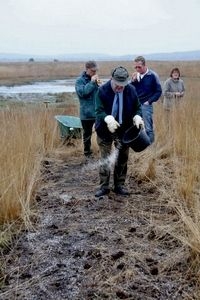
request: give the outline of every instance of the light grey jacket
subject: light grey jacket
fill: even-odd
[[[178,80],[174,80],[174,79],[170,77],[164,82],[163,89],[164,100],[163,102],[164,108],[169,109],[176,103],[183,98],[185,92],[185,88],[183,80],[179,78]],[[176,96],[176,94],[177,92],[181,93],[180,96]]]

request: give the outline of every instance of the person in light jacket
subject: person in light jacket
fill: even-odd
[[[183,80],[180,77],[180,72],[179,68],[175,67],[177,68],[173,68],[170,73],[170,77],[164,82],[163,89],[164,100],[163,101],[163,106],[165,110],[170,110],[177,104],[181,102],[184,96],[185,92],[185,88]]]

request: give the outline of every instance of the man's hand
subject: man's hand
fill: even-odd
[[[107,124],[107,126],[110,132],[113,133],[114,133],[117,128],[121,126],[120,125],[115,119],[112,115],[107,115],[104,119],[104,120]]]
[[[182,96],[181,93],[182,92],[175,92],[174,94],[175,98],[178,98]]]
[[[94,74],[91,78],[91,81],[96,82],[100,79],[99,78],[97,74],[95,76]]]
[[[134,72],[131,77],[131,79],[133,82],[137,80],[137,72]]]
[[[136,115],[133,117],[133,123],[137,128],[141,128],[139,127],[144,128],[144,122],[141,117],[142,116]]]

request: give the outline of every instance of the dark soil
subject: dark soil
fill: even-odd
[[[82,300],[97,299],[131,299],[135,300],[170,299],[194,299],[195,283],[188,266],[189,250],[166,231],[166,225],[179,223],[178,217],[165,198],[160,197],[160,189],[148,181],[138,180],[129,174],[127,182],[131,195],[127,197],[118,196],[113,193],[100,199],[94,198],[94,192],[98,185],[98,167],[95,167],[95,163],[84,164],[81,157],[68,159],[49,159],[44,162],[44,182],[36,197],[35,218],[32,229],[23,231],[14,241],[10,251],[5,251],[4,256],[6,263],[5,279],[0,291],[0,299],[7,300],[20,299],[35,300],[58,299]]]

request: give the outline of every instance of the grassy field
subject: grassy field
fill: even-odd
[[[6,84],[10,85],[33,81],[41,80],[60,79],[76,77],[84,68],[84,62],[29,62],[23,63],[0,63],[0,84]],[[200,61],[184,62],[159,62],[149,61],[148,66],[156,70],[160,76],[166,78],[169,74],[172,67],[179,67],[181,71],[181,76],[186,77],[199,78]],[[105,62],[102,61],[98,62],[99,70],[99,77],[109,77],[112,69],[113,69],[117,66],[121,65],[127,68],[130,74],[134,71],[133,68],[133,64],[131,61],[127,61],[117,62],[119,61]]]
[[[178,226],[182,229],[177,237],[182,243],[188,245],[191,250],[194,265],[198,276],[200,260],[200,170],[200,137],[199,133],[200,123],[199,113],[200,109],[200,90],[199,74],[200,62],[149,62],[148,66],[154,69],[163,78],[167,78],[172,67],[177,66],[179,67],[186,86],[186,95],[182,104],[174,110],[170,116],[170,127],[168,131],[161,100],[156,104],[154,117],[155,121],[156,140],[154,146],[148,151],[138,156],[136,161],[139,167],[139,176],[154,183],[157,176],[162,184],[159,188],[173,205],[180,219]],[[57,125],[54,118],[55,114],[78,114],[78,108],[67,104],[63,107],[50,106],[46,108],[43,103],[33,107],[27,106],[20,107],[14,105],[6,110],[0,111],[0,137],[1,141],[0,148],[0,221],[1,225],[0,240],[0,246],[5,245],[9,238],[9,231],[19,227],[15,224],[30,226],[32,214],[32,207],[36,191],[42,180],[42,161],[58,151],[66,151],[61,143]],[[83,69],[84,63],[78,62],[67,62],[0,64],[0,84],[10,84],[26,82],[30,80],[41,80],[76,77]],[[126,66],[131,74],[132,70],[132,62],[99,62],[99,71],[100,77],[109,76],[111,69],[118,65]],[[171,175],[173,179],[173,186],[166,186],[166,169],[171,171]],[[73,148],[69,147],[67,152],[68,156],[73,156]],[[130,172],[134,172],[134,167],[130,159]],[[133,159],[135,165],[135,155]]]

